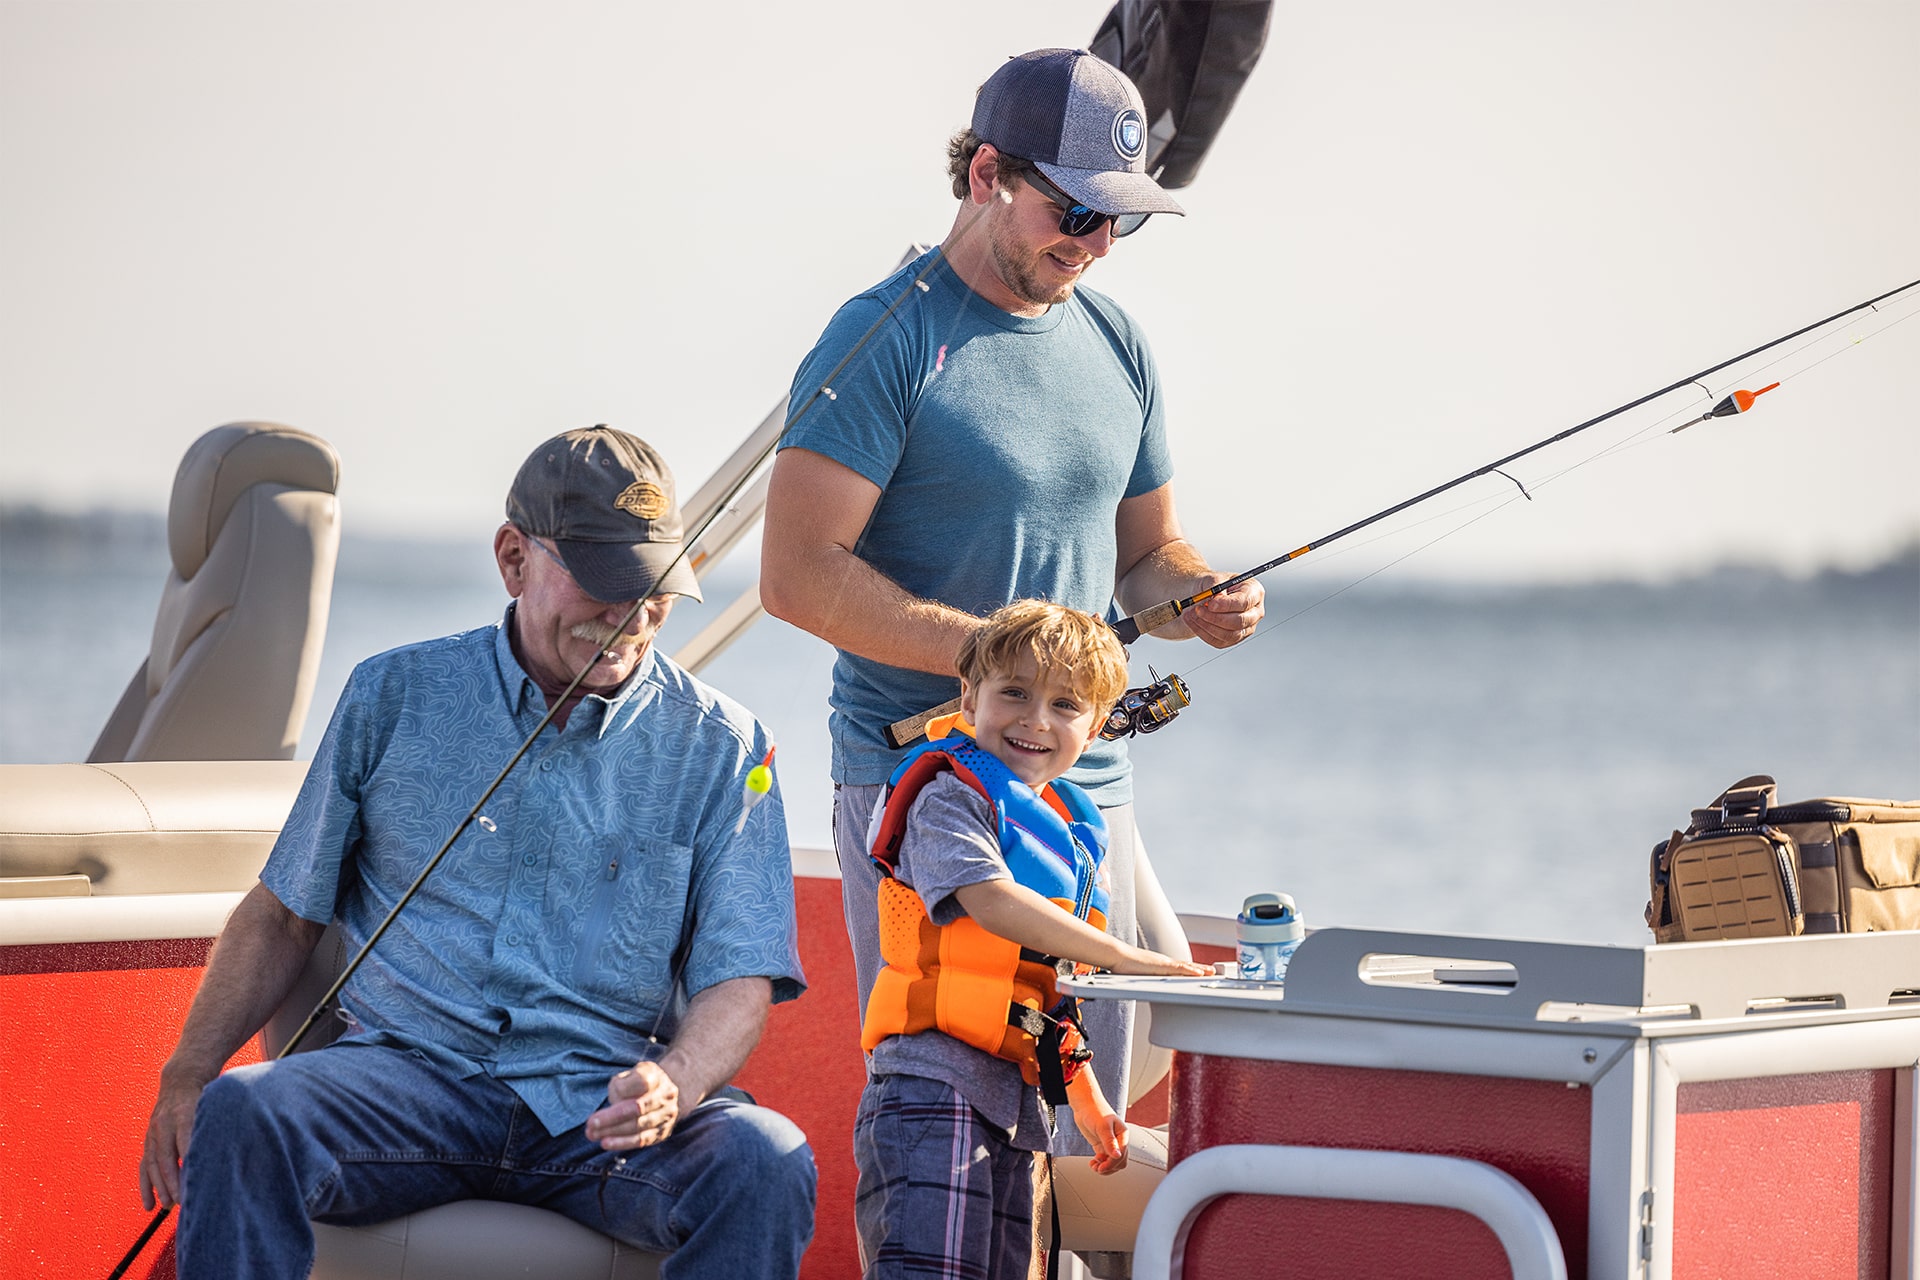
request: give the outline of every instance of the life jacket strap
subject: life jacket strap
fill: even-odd
[[[1035,1039],[1035,1056],[1043,1099],[1051,1106],[1057,1107],[1068,1102],[1067,1085],[1092,1058],[1092,1052],[1085,1047],[1084,1032],[1077,999],[1065,996],[1050,1014],[1016,1002],[1009,1007],[1008,1023]]]

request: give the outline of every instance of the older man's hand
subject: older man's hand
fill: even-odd
[[[606,1150],[639,1150],[669,1137],[680,1114],[680,1087],[657,1062],[646,1061],[612,1077],[609,1086],[609,1105],[590,1116],[585,1124],[585,1135]]]
[[[171,1076],[163,1069],[159,1094],[146,1133],[139,1173],[139,1184],[143,1206],[148,1210],[171,1207],[180,1203],[180,1165],[185,1156],[200,1095],[206,1082],[196,1077]]]

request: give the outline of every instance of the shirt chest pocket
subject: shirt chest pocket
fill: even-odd
[[[675,953],[689,914],[687,901],[691,850],[685,846],[606,839],[598,843],[599,857],[593,873],[583,884],[578,916],[580,922],[571,977],[573,986],[584,994],[623,1006],[656,1003],[670,983],[676,958]]]

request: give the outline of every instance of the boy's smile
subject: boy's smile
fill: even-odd
[[[996,672],[977,685],[963,682],[962,708],[965,719],[975,727],[975,742],[1009,767],[1024,782],[1035,790],[1066,773],[1097,734],[1102,718],[1096,703],[1075,691],[1064,669],[1052,668],[1040,673],[1031,659],[1022,659],[1011,672]]]

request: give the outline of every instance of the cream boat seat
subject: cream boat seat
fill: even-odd
[[[663,1255],[635,1249],[554,1212],[517,1203],[460,1200],[363,1228],[315,1223],[316,1259],[310,1280],[503,1280],[507,1277],[538,1277],[542,1280],[656,1280]],[[351,959],[336,928],[328,927],[293,992],[262,1029],[258,1041],[264,1057],[276,1056]],[[296,1052],[320,1047],[338,1035],[339,1023],[329,1019],[309,1032]]]
[[[90,762],[169,760],[292,760],[307,712],[324,640],[339,533],[337,454],[326,441],[305,432],[271,423],[243,422],[216,427],[190,445],[176,473],[167,517],[171,568],[159,605],[149,656],[133,677],[88,757]]]

